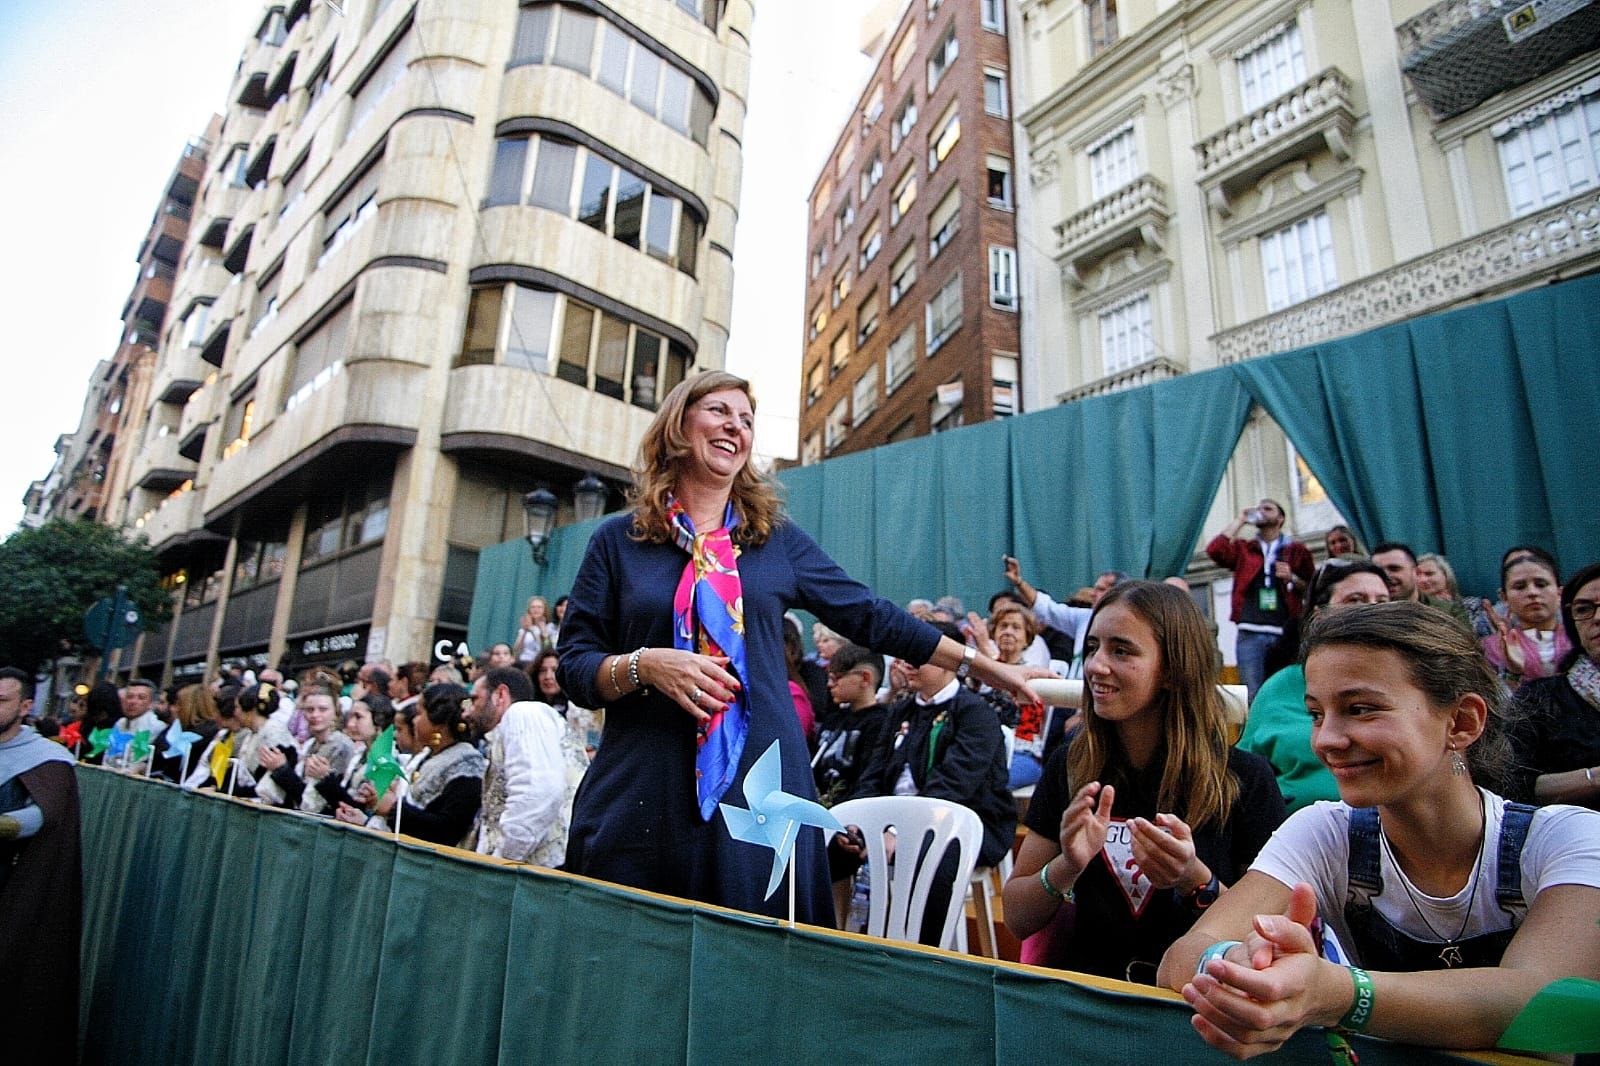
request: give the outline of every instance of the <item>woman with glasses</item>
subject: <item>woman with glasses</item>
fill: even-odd
[[[1561,662],[1557,675],[1527,682],[1516,692],[1510,714],[1510,734],[1517,761],[1510,792],[1514,797],[1537,803],[1566,803],[1600,809],[1600,614],[1600,563],[1594,563],[1571,575],[1560,598],[1561,622],[1573,648]]]

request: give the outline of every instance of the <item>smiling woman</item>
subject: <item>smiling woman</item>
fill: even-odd
[[[1600,942],[1592,921],[1600,905],[1600,815],[1574,807],[1531,808],[1507,802],[1493,791],[1509,759],[1499,711],[1500,685],[1468,634],[1446,615],[1420,603],[1406,601],[1327,612],[1307,632],[1304,665],[1316,754],[1334,773],[1342,801],[1304,808],[1285,822],[1238,885],[1165,955],[1161,982],[1181,992],[1195,1009],[1195,1028],[1207,1042],[1241,1059],[1274,1050],[1303,1025],[1339,1025],[1406,1042],[1449,1047],[1491,1047],[1535,992],[1561,977],[1600,978]]]
[[[559,681],[575,703],[607,710],[605,735],[574,805],[566,868],[578,873],[684,897],[778,916],[783,902],[763,898],[772,855],[729,835],[718,803],[741,804],[743,774],[776,741],[780,748],[784,791],[807,798],[815,796],[806,745],[788,688],[782,631],[783,614],[792,607],[809,610],[855,642],[920,663],[931,661],[967,672],[1030,701],[1021,670],[975,655],[851,579],[784,515],[772,480],[750,464],[755,407],[748,382],[717,371],[698,374],[671,390],[643,438],[634,471],[633,512],[613,518],[596,530],[574,585],[561,631]],[[795,850],[798,920],[832,926],[833,905],[822,838],[808,829]]]

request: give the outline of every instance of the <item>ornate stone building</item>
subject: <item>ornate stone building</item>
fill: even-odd
[[[173,621],[134,649],[141,673],[189,675],[220,658],[297,663],[353,657],[426,658],[442,639],[464,635],[479,549],[522,533],[521,496],[536,487],[553,489],[570,517],[574,484],[590,473],[617,487],[659,397],[691,370],[722,366],[731,304],[732,254],[749,63],[750,0],[636,0],[517,3],[512,0],[349,0],[341,6],[299,0],[266,4],[258,31],[245,47],[199,196],[148,398],[149,425],[123,506],[129,528],[146,534],[161,556],[179,608]]]
[[[879,59],[810,196],[800,431],[802,463],[1016,413],[1019,365],[1017,255],[1006,11],[1002,0],[908,0],[897,14],[882,4],[868,16]]]
[[[1595,270],[1600,253],[1600,5],[1522,11],[1466,0],[1274,0],[1018,0],[1013,55],[1019,103],[1024,325],[1023,401],[1030,407],[1066,402],[1286,349]],[[1247,430],[1212,513],[1214,527],[1263,494],[1285,498],[1303,536],[1323,531],[1337,517],[1275,424],[1256,418]]]

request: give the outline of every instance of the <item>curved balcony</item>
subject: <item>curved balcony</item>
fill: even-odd
[[[1349,141],[1356,119],[1351,98],[1351,81],[1336,68],[1330,67],[1259,109],[1233,123],[1197,144],[1198,180],[1214,209],[1223,217],[1231,216],[1233,200],[1238,193],[1272,170],[1292,160],[1305,157],[1326,147],[1341,163],[1351,157]]]
[[[1056,257],[1065,276],[1076,286],[1083,287],[1085,272],[1115,250],[1143,245],[1159,252],[1164,245],[1164,231],[1170,216],[1166,201],[1166,188],[1153,177],[1145,175],[1081,210],[1055,227],[1058,242]]]
[[[213,257],[207,257],[183,272],[174,291],[173,307],[180,314],[187,312],[197,299],[217,301],[225,291],[232,277],[221,265],[219,260]]]
[[[148,434],[143,446],[135,456],[131,465],[130,479],[137,487],[154,491],[166,491],[176,488],[185,481],[193,478],[196,472],[196,464],[180,455],[178,448],[179,437],[176,431],[164,433],[154,432]]]
[[[554,458],[554,453],[570,453],[575,463],[587,457],[612,465],[619,472],[627,469],[639,441],[653,417],[653,412],[602,396],[567,381],[518,368],[499,365],[471,365],[452,370],[442,423],[442,449],[448,451],[483,449]]]
[[[241,58],[240,68],[236,76],[234,99],[241,107],[264,111],[267,105],[266,89],[273,68],[278,60],[279,46],[252,39]]]
[[[134,521],[134,530],[145,535],[158,555],[175,547],[179,540],[197,533],[206,535],[202,522],[203,493],[190,488],[162,500],[146,515]]]
[[[216,419],[216,388],[204,383],[189,398],[183,407],[178,427],[179,454],[188,459],[198,461],[203,449],[205,432]]]
[[[198,348],[174,346],[163,353],[152,379],[151,394],[159,402],[183,404],[203,383],[212,368],[201,359]]]

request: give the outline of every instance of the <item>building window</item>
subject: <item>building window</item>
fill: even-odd
[[[860,243],[859,268],[864,271],[870,263],[874,261],[882,247],[882,229],[878,219],[874,217]]]
[[[863,166],[860,177],[860,196],[864,207],[867,196],[882,181],[884,170],[881,152],[875,151]]]
[[[1498,149],[1511,213],[1518,216],[1561,201],[1600,184],[1600,82],[1590,81],[1586,95],[1555,108],[1552,101],[1545,101],[1492,128]]]
[[[322,249],[317,262],[319,266],[346,244],[366,221],[375,215],[377,209],[376,196],[381,169],[376,163],[352,183],[349,189],[324,211]]]
[[[508,282],[473,290],[462,347],[452,367],[494,363],[540,373],[551,373],[571,383],[652,411],[662,395],[684,379],[690,360],[686,348],[654,332],[564,294]],[[559,350],[551,349],[559,337]]]
[[[692,276],[696,267],[703,222],[681,200],[591,149],[549,137],[502,137],[497,143],[486,206],[526,203],[572,217]]]
[[[550,63],[591,78],[676,131],[689,136],[702,147],[707,144],[713,112],[712,101],[687,70],[663,59],[623,26],[568,5],[538,4],[521,8],[509,66]]]
[[[960,186],[953,187],[929,216],[929,259],[933,259],[947,246],[955,234],[959,231],[960,221]]]
[[[981,23],[984,29],[999,33],[1004,33],[1004,0],[981,0]]]
[[[963,384],[959,378],[957,380],[941,385],[929,402],[930,414],[930,434],[936,434],[958,428],[964,424],[963,407],[964,393]]]
[[[985,112],[990,115],[1000,117],[1007,117],[1009,113],[1009,105],[1007,79],[1005,72],[991,68],[985,68],[983,73],[984,85],[984,100]]]
[[[854,386],[852,396],[853,425],[858,426],[875,411],[878,401],[879,367],[874,361],[869,364]]]
[[[804,443],[802,453],[802,465],[814,464],[822,459],[822,447],[820,435],[814,432],[807,437]]]
[[[275,318],[278,308],[278,294],[281,270],[276,270],[259,284],[256,302],[256,314],[248,335],[252,337]]]
[[[960,116],[957,103],[953,103],[943,121],[935,128],[936,132],[930,137],[928,162],[928,174],[933,174],[953,150],[961,135]]]
[[[941,79],[958,57],[959,51],[959,44],[956,34],[955,20],[953,18],[945,33],[934,46],[927,62],[927,90],[930,95],[934,92]]]
[[[992,358],[992,376],[991,380],[992,400],[992,413],[995,418],[1009,417],[1017,413],[1017,391],[1018,361],[1015,356],[995,354]]]
[[[819,399],[822,393],[825,382],[825,367],[823,362],[819,361],[809,369],[806,376],[806,404],[808,408]]]
[[[232,400],[223,427],[223,441],[222,458],[226,459],[247,447],[253,432],[256,413],[254,386],[252,383],[246,390]]]
[[[280,219],[303,199],[306,174],[306,154],[302,154],[299,160],[293,164],[283,180],[283,192],[277,215]]]
[[[873,88],[862,114],[862,135],[865,136],[867,131],[871,128],[882,115],[884,108],[884,86],[880,83]]]
[[[908,167],[893,189],[891,195],[890,226],[897,225],[917,199],[917,181],[914,165]]]
[[[1130,124],[1103,138],[1089,149],[1089,156],[1092,198],[1098,200],[1130,183],[1140,173],[1134,127]]]
[[[307,564],[347,549],[382,539],[386,532],[389,513],[388,493],[390,485],[390,476],[380,474],[369,477],[364,483],[355,485],[340,495],[313,501],[308,509],[307,525],[302,554],[302,570]]]
[[[963,304],[962,293],[962,273],[956,272],[927,303],[926,314],[927,354],[931,357],[962,325]]]
[[[186,348],[199,347],[205,338],[205,333],[211,308],[211,302],[195,303],[181,323],[182,346]]]
[[[876,332],[879,324],[880,304],[879,289],[875,287],[859,306],[857,316],[857,345],[861,347]]]
[[[1111,375],[1149,361],[1155,354],[1151,301],[1149,292],[1143,292],[1101,311],[1098,316],[1104,374]]]
[[[916,342],[916,325],[910,324],[889,345],[885,358],[886,393],[893,393],[913,372],[917,363]]]
[[[1003,157],[989,156],[986,162],[986,197],[990,206],[1008,210],[1013,207],[1011,162]]]
[[[809,339],[814,340],[821,334],[826,327],[829,316],[829,311],[826,300],[819,299],[813,310],[810,321],[810,328]]]
[[[249,153],[246,145],[235,145],[225,159],[222,172],[229,187],[238,188],[247,188],[250,184],[247,177],[249,166]]]
[[[853,223],[855,215],[853,203],[851,195],[847,192],[843,203],[835,212],[833,235],[833,241],[838,242]]]
[[[342,370],[353,301],[346,301],[340,308],[329,316],[311,333],[300,340],[296,346],[293,369],[285,394],[284,411],[291,411],[339,374]]]
[[[1016,252],[1013,248],[990,246],[989,251],[989,298],[991,306],[1002,310],[1015,311],[1017,307],[1016,266]]]
[[[830,354],[829,374],[830,380],[834,377],[848,364],[851,351],[851,338],[848,330],[842,330],[835,338],[831,345]]]
[[[812,252],[811,261],[810,277],[815,279],[828,264],[828,254],[829,244],[824,240],[819,240]]]
[[[835,172],[841,183],[846,177],[854,160],[856,148],[856,140],[852,138],[846,138],[840,149],[839,155],[835,164]]]
[[[913,92],[907,95],[895,116],[891,130],[891,151],[897,150],[900,145],[915,126],[918,118],[918,113]]]
[[[1260,249],[1269,312],[1285,308],[1337,287],[1338,283],[1330,220],[1325,210],[1302,219],[1279,231],[1260,238]]]
[[[848,431],[849,424],[848,405],[849,401],[848,397],[841,397],[830,411],[825,422],[824,450],[830,453],[843,441]]]
[[[915,53],[917,45],[917,34],[914,24],[907,31],[895,47],[891,61],[891,79],[897,81],[902,75]]]
[[[897,258],[892,265],[890,275],[889,303],[891,307],[896,305],[906,294],[917,279],[917,266],[916,245],[913,241]]]
[[[839,271],[834,280],[832,290],[831,305],[836,308],[847,298],[851,289],[853,278],[851,269],[847,266]]]
[[[1118,38],[1118,32],[1116,0],[1086,0],[1085,4],[1088,24],[1089,48],[1091,57],[1095,56],[1115,44]]]
[[[826,177],[818,188],[812,203],[813,221],[821,221],[832,199],[833,191],[832,177]]]
[[[1306,80],[1305,59],[1297,21],[1291,20],[1267,39],[1234,56],[1239,75],[1242,106],[1243,111],[1251,112],[1282,95]]]
[[[414,50],[412,34],[408,34],[395,43],[361,83],[351,90],[352,101],[345,135],[347,139],[356,133],[405,74]]]

